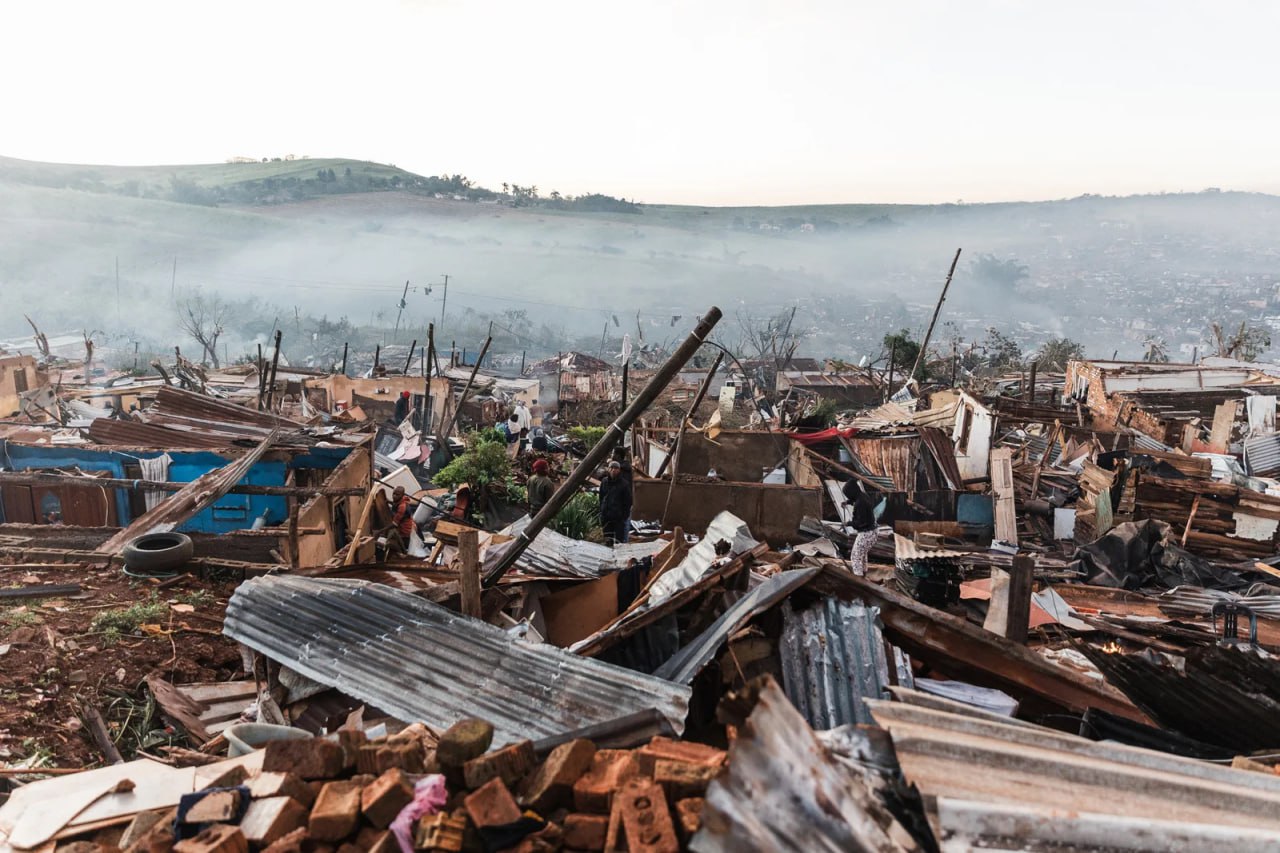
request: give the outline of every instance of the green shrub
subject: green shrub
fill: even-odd
[[[567,434],[570,438],[576,441],[581,441],[589,451],[602,439],[607,431],[605,427],[593,426],[576,426],[568,428]]]
[[[559,533],[574,539],[582,540],[601,541],[602,537],[598,495],[593,492],[580,492],[569,499],[552,520],[550,526]]]
[[[510,461],[507,456],[507,443],[490,440],[486,433],[474,432],[467,437],[467,450],[454,459],[433,477],[433,482],[436,486],[453,489],[462,483],[469,483],[476,494],[493,483],[505,484],[511,473]]]

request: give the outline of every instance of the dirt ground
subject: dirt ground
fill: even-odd
[[[98,708],[113,739],[126,761],[136,756],[139,749],[158,755],[157,747],[168,744],[187,745],[181,733],[167,728],[142,682],[153,673],[177,683],[224,681],[239,676],[241,661],[237,644],[220,634],[227,600],[240,579],[185,577],[159,589],[155,581],[130,578],[120,570],[73,565],[59,566],[0,565],[0,590],[35,584],[80,584],[81,594],[67,598],[0,599],[0,766],[89,767],[105,762],[90,733],[83,709]]]

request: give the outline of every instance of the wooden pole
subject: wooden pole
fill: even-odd
[[[257,410],[261,411],[263,407],[264,395],[266,384],[266,364],[263,357],[262,346],[259,342],[257,346],[257,351],[258,355],[257,359],[259,375],[259,386],[256,406]]]
[[[566,478],[543,507],[511,543],[501,546],[501,552],[492,566],[486,568],[483,579],[486,586],[494,584],[510,569],[533,540],[577,491],[622,438],[626,431],[653,402],[679,370],[684,366],[705,341],[722,315],[718,307],[712,306],[685,340],[672,354],[621,415],[607,429],[605,434]]]
[[[895,338],[891,343],[891,347],[888,374],[888,381],[885,396],[886,401],[894,393],[893,389],[895,372],[897,341]]]
[[[656,473],[655,478],[660,479],[667,469],[673,455],[677,452],[680,445],[689,420],[694,416],[698,407],[706,397],[713,379],[723,359],[723,352],[719,352],[714,362],[696,394],[681,423],[672,452],[666,456]],[[673,481],[675,475],[673,471]]]
[[[448,442],[448,438],[469,395],[481,362],[490,345],[492,338],[487,338],[482,347],[478,357],[460,397],[450,416],[449,422],[442,431],[441,436],[446,452],[451,455],[451,450]]]
[[[942,306],[944,302],[962,250],[957,249],[945,281],[923,341],[915,362],[910,373],[904,381],[904,385],[910,382],[915,376],[926,355],[926,352]]]
[[[299,530],[299,505],[297,499],[289,499],[288,535],[289,565],[292,570],[297,570],[300,565],[300,556],[299,549],[300,545]]]
[[[277,329],[275,333],[274,350],[269,382],[266,395],[266,408],[269,412],[273,406],[276,379],[281,346],[282,332]]]
[[[364,532],[373,506],[376,493],[376,486],[369,491],[356,528],[353,534],[343,565],[348,566],[354,562],[358,551],[364,537]]]
[[[1200,504],[1201,495],[1197,494],[1194,499],[1181,539],[1181,546],[1185,548],[1195,518]]]
[[[1030,376],[1028,386],[1026,390],[1026,398],[1029,403],[1035,403],[1035,390],[1037,378],[1037,372],[1038,362],[1032,361],[1030,368]]]
[[[417,339],[413,339],[410,348],[403,372],[404,376],[408,376],[410,371],[412,359],[416,348]]]
[[[434,324],[429,322],[428,331],[427,355],[424,373],[424,408],[421,429],[424,435],[431,432],[431,423],[432,407],[431,388],[432,376],[435,364],[434,329]]]
[[[463,615],[477,619],[481,618],[481,583],[479,567],[478,542],[478,530],[469,528],[458,531],[457,538],[460,571],[461,611]]]
[[[340,373],[345,377],[347,374],[348,352],[349,346],[349,342],[344,342],[342,361]]]

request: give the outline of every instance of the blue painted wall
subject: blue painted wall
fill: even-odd
[[[156,458],[166,451],[144,451],[129,453],[104,448],[69,446],[32,446],[0,441],[0,465],[9,470],[26,470],[56,468],[78,468],[87,472],[105,472],[112,478],[126,478],[124,466],[140,458]],[[286,498],[279,496],[229,494],[182,525],[179,530],[206,533],[221,533],[247,528],[266,510],[269,524],[279,524],[287,520],[288,512]],[[259,461],[238,484],[244,485],[284,485],[289,468],[332,470],[351,452],[351,448],[318,448],[294,456],[288,463],[277,461]],[[216,453],[205,451],[168,451],[171,460],[168,480],[176,482],[189,482],[210,471],[224,466],[232,460]],[[133,520],[125,490],[116,488],[117,516],[123,527]]]

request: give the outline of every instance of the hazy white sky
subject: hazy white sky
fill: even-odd
[[[1195,0],[1073,2],[840,0],[631,0],[367,0],[363,2],[200,0],[10,0],[0,13],[0,78],[3,82],[0,154],[38,160],[128,164],[215,162],[236,155],[342,156],[390,162],[419,173],[461,172],[492,188],[508,180],[572,194],[596,191],[649,201],[719,204],[988,200],[1220,188],[1280,191],[1274,150],[1280,137],[1280,3]]]

